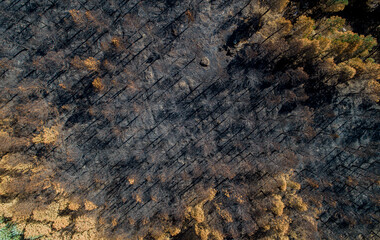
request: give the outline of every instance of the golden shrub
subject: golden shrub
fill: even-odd
[[[135,182],[135,178],[133,177],[128,177],[127,179],[130,185],[133,185]]]
[[[99,239],[95,230],[87,230],[89,231],[85,231],[80,233],[76,233],[72,236],[71,240],[88,240]]]
[[[308,208],[306,204],[306,203],[303,202],[302,198],[296,195],[290,195],[286,197],[288,197],[288,200],[287,205],[299,211],[303,212],[307,210]]]
[[[374,80],[370,80],[368,84],[368,88],[370,93],[370,98],[376,102],[379,102],[380,100],[380,83],[378,81]]]
[[[33,211],[33,215],[32,218],[38,221],[54,221],[56,220],[58,216],[59,205],[60,204],[56,203],[49,204],[51,205],[41,207]]]
[[[14,199],[14,200],[8,203],[0,203],[0,215],[5,217],[10,218],[13,216],[12,210],[15,204],[18,202],[17,199]],[[1,189],[0,187],[0,192],[2,192]],[[0,186],[1,188],[1,184]]]
[[[54,144],[58,139],[59,134],[58,127],[59,126],[54,126],[50,128],[44,127],[42,132],[33,138],[32,141],[35,143],[43,143],[48,145],[50,144]]]
[[[96,218],[88,216],[83,215],[78,217],[75,220],[75,230],[78,232],[82,232],[87,231],[91,229],[94,229],[96,225]]]
[[[101,78],[98,77],[94,79],[92,83],[93,87],[98,91],[102,91],[104,88],[104,86],[102,82]]]
[[[92,57],[90,57],[86,59],[83,62],[84,65],[88,70],[97,71],[99,67],[100,61]]]
[[[86,200],[84,204],[85,208],[85,210],[90,211],[96,209],[97,207],[93,202]]]
[[[114,36],[111,40],[112,46],[113,44],[116,48],[120,48],[121,46],[121,42],[119,38],[115,37]]]
[[[81,69],[85,68],[86,70],[93,71],[99,71],[100,61],[92,57],[90,57],[84,60],[82,60],[77,56],[75,56],[73,60],[72,58],[71,64],[75,67],[79,69]]]
[[[227,210],[223,209],[219,209],[218,212],[221,217],[227,222],[229,223],[233,222],[233,220],[232,216]]]
[[[118,222],[116,218],[114,218],[116,217],[112,218],[111,224],[113,227],[117,226]]]
[[[209,240],[223,240],[224,238],[222,234],[223,233],[218,232],[220,231],[215,230],[211,230],[209,237]]]
[[[283,237],[289,230],[290,218],[287,216],[284,216],[280,217],[273,218],[270,224],[271,226],[271,231],[273,231],[276,237],[275,239]]]
[[[299,190],[301,189],[301,185],[300,184],[289,180],[288,182],[287,180],[287,185],[290,189]]]
[[[170,238],[167,234],[163,234],[155,238],[157,240],[170,240]]]
[[[6,194],[10,192],[10,190],[8,186],[10,184],[13,182],[14,182],[15,178],[13,178],[9,176],[5,176],[1,178],[0,187],[0,192],[2,195]]]
[[[134,198],[136,202],[141,203],[142,203],[142,198],[140,193],[136,193],[135,195],[134,193]]]
[[[18,153],[14,154],[10,154],[8,153],[1,158],[0,162],[0,166],[5,169],[7,170],[22,171],[24,171],[23,172],[28,170],[32,167],[32,163],[28,162],[22,162],[18,160],[22,158],[22,155]]]
[[[202,208],[202,204],[199,204],[193,207],[188,207],[187,210],[188,218],[193,218],[195,221],[199,223],[204,222],[205,218],[204,212]]]
[[[179,234],[181,231],[181,229],[177,227],[172,227],[174,226],[170,227],[169,226],[168,231],[171,236],[175,236]]]
[[[55,240],[72,240],[72,237],[70,233],[65,231],[61,232],[62,231],[54,231],[56,232],[52,232],[49,238],[46,238],[50,240],[50,239]]]
[[[41,223],[29,223],[31,224],[27,224],[24,231],[24,237],[27,238],[31,238],[41,236],[45,236],[50,234],[51,232],[51,228],[49,225]]]
[[[285,205],[282,201],[282,199],[280,195],[274,195],[271,200],[271,205],[272,205],[270,209],[275,215],[280,216],[284,213],[283,212]]]
[[[277,185],[278,184],[281,191],[286,191],[287,187],[287,183],[285,174],[283,174],[279,175],[276,179],[277,181]]]
[[[70,216],[60,216],[56,218],[53,224],[53,228],[57,230],[60,230],[66,227],[70,224]]]
[[[84,15],[81,11],[74,9],[70,10],[69,11],[69,12],[73,19],[75,23],[80,24],[82,24],[84,20]]]
[[[210,235],[210,229],[208,227],[201,224],[196,224],[195,227],[195,232],[198,237],[202,240],[207,240],[208,238],[209,233]]]
[[[75,211],[79,209],[81,205],[76,201],[74,200],[72,201],[70,201],[68,205],[68,208],[73,211]]]

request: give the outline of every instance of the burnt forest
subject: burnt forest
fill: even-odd
[[[380,0],[0,0],[0,240],[380,240],[380,95]]]

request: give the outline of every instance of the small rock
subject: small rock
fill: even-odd
[[[203,57],[200,62],[200,65],[205,67],[209,66],[210,62],[208,58],[207,57]]]

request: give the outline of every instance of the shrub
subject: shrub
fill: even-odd
[[[280,216],[283,214],[283,210],[285,206],[280,195],[274,195],[271,202],[272,206],[270,209],[275,215]]]
[[[37,220],[38,221],[55,221],[58,216],[59,204],[57,203],[53,203],[51,204],[35,210],[33,212],[33,219]]]
[[[57,218],[56,218],[53,224],[53,228],[57,230],[60,230],[66,227],[70,224],[70,216],[61,216]]]
[[[96,220],[94,217],[84,216],[79,216],[79,217],[75,219],[75,230],[79,232],[83,232],[92,229],[94,229],[96,224]]]
[[[17,228],[17,226],[7,221],[6,220],[5,218],[1,217],[0,218],[0,239],[3,240],[19,240],[23,239],[23,235],[22,231]]]
[[[44,127],[42,132],[33,138],[32,141],[35,143],[43,143],[49,145],[49,144],[53,144],[57,141],[59,133],[58,128],[59,127],[55,126],[50,128]]]
[[[24,234],[25,238],[31,239],[35,239],[40,237],[48,235],[51,233],[51,229],[49,225],[44,224],[40,223],[31,223],[27,225],[26,225]]]
[[[102,91],[104,88],[104,86],[102,82],[101,78],[98,77],[94,79],[92,83],[93,87],[98,91]]]

